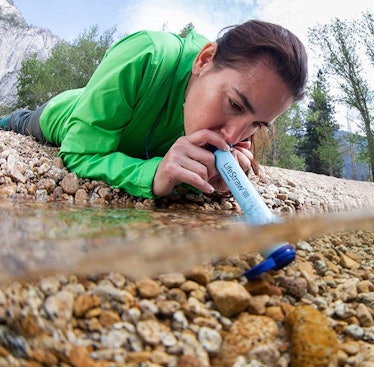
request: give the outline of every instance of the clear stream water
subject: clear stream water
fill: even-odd
[[[270,226],[254,227],[240,221],[237,214],[226,212],[209,212],[197,210],[143,210],[96,206],[85,207],[62,203],[46,203],[15,201],[0,199],[0,283],[20,279],[28,279],[45,274],[63,271],[68,272],[118,271],[135,276],[149,276],[162,272],[187,270],[191,266],[210,260],[217,256],[256,251],[273,243],[289,240],[307,239],[310,235],[353,229],[374,230],[374,210],[364,209],[351,213],[332,214],[320,217],[304,218]]]

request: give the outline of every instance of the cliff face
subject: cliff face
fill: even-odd
[[[17,91],[16,87],[17,81],[17,74],[21,66],[21,63],[25,56],[35,53],[42,58],[47,57],[55,44],[59,41],[58,37],[52,34],[50,30],[28,25],[18,9],[11,0],[0,0],[0,105],[6,106],[10,106],[15,103]]]

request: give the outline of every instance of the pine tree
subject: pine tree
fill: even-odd
[[[273,135],[266,148],[266,162],[273,166],[296,170],[305,170],[305,165],[304,158],[297,154],[298,152],[298,144],[300,140],[300,132],[302,129],[302,112],[299,104],[293,104],[290,108],[277,118],[274,124],[274,128]]]
[[[34,109],[40,106],[54,96],[66,90],[84,87],[97,67],[105,53],[113,42],[113,36],[116,28],[109,29],[100,35],[98,26],[93,26],[88,30],[80,34],[77,39],[71,42],[67,42],[63,41],[54,46],[48,59],[44,60],[39,59],[37,54],[33,54],[28,56],[23,60],[18,77],[18,94],[17,107]]]
[[[333,176],[341,177],[342,167],[342,158],[339,149],[339,143],[335,137],[335,133],[340,129],[334,118],[334,109],[331,103],[331,99],[328,92],[326,81],[321,70],[319,70],[316,81],[312,87],[309,95],[310,101],[306,115],[305,126],[305,133],[303,141],[300,146],[300,151],[305,158],[306,170],[311,172]]]

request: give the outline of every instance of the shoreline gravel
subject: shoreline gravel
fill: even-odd
[[[0,288],[0,366],[109,367],[113,366],[170,367],[232,366],[239,367],[312,367],[316,366],[371,367],[374,363],[374,224],[373,231],[358,231],[319,236],[296,244],[297,258],[293,264],[277,272],[266,274],[256,281],[248,281],[239,276],[244,270],[261,260],[258,254],[234,256],[196,267],[185,273],[166,273],[154,278],[131,279],[119,273],[76,275],[51,275],[36,281],[5,285]],[[62,200],[80,205],[87,203],[136,208],[162,207],[170,210],[179,208],[210,211],[224,210],[236,213],[240,210],[232,197],[199,195],[180,190],[168,198],[156,201],[133,198],[100,182],[83,180],[67,172],[56,155],[57,149],[39,145],[30,138],[0,130],[0,198],[23,199],[45,202]],[[281,169],[265,167],[262,179],[250,177],[273,212],[283,216],[342,211],[374,206],[374,184]]]

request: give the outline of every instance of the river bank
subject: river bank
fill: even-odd
[[[235,255],[197,266],[186,272],[165,273],[152,278],[135,279],[118,272],[99,274],[55,274],[31,281],[5,284],[0,288],[0,366],[66,366],[83,367],[135,366],[178,366],[183,367],[202,366],[291,367],[336,366],[371,367],[374,362],[374,222],[372,231],[357,231],[318,236],[295,244],[298,259],[285,269],[267,274],[255,281],[249,281],[239,275],[262,259],[258,254]],[[205,196],[178,190],[167,198],[154,201],[134,198],[103,183],[80,179],[66,170],[56,155],[57,149],[39,145],[29,138],[0,130],[0,198],[44,202],[63,201],[77,205],[112,205],[125,208],[163,208],[170,211],[178,209],[212,212],[223,211],[235,215],[241,212],[232,197],[219,195]],[[374,184],[264,166],[262,178],[250,178],[270,208],[280,216],[307,215],[330,212],[339,212],[374,206]]]

